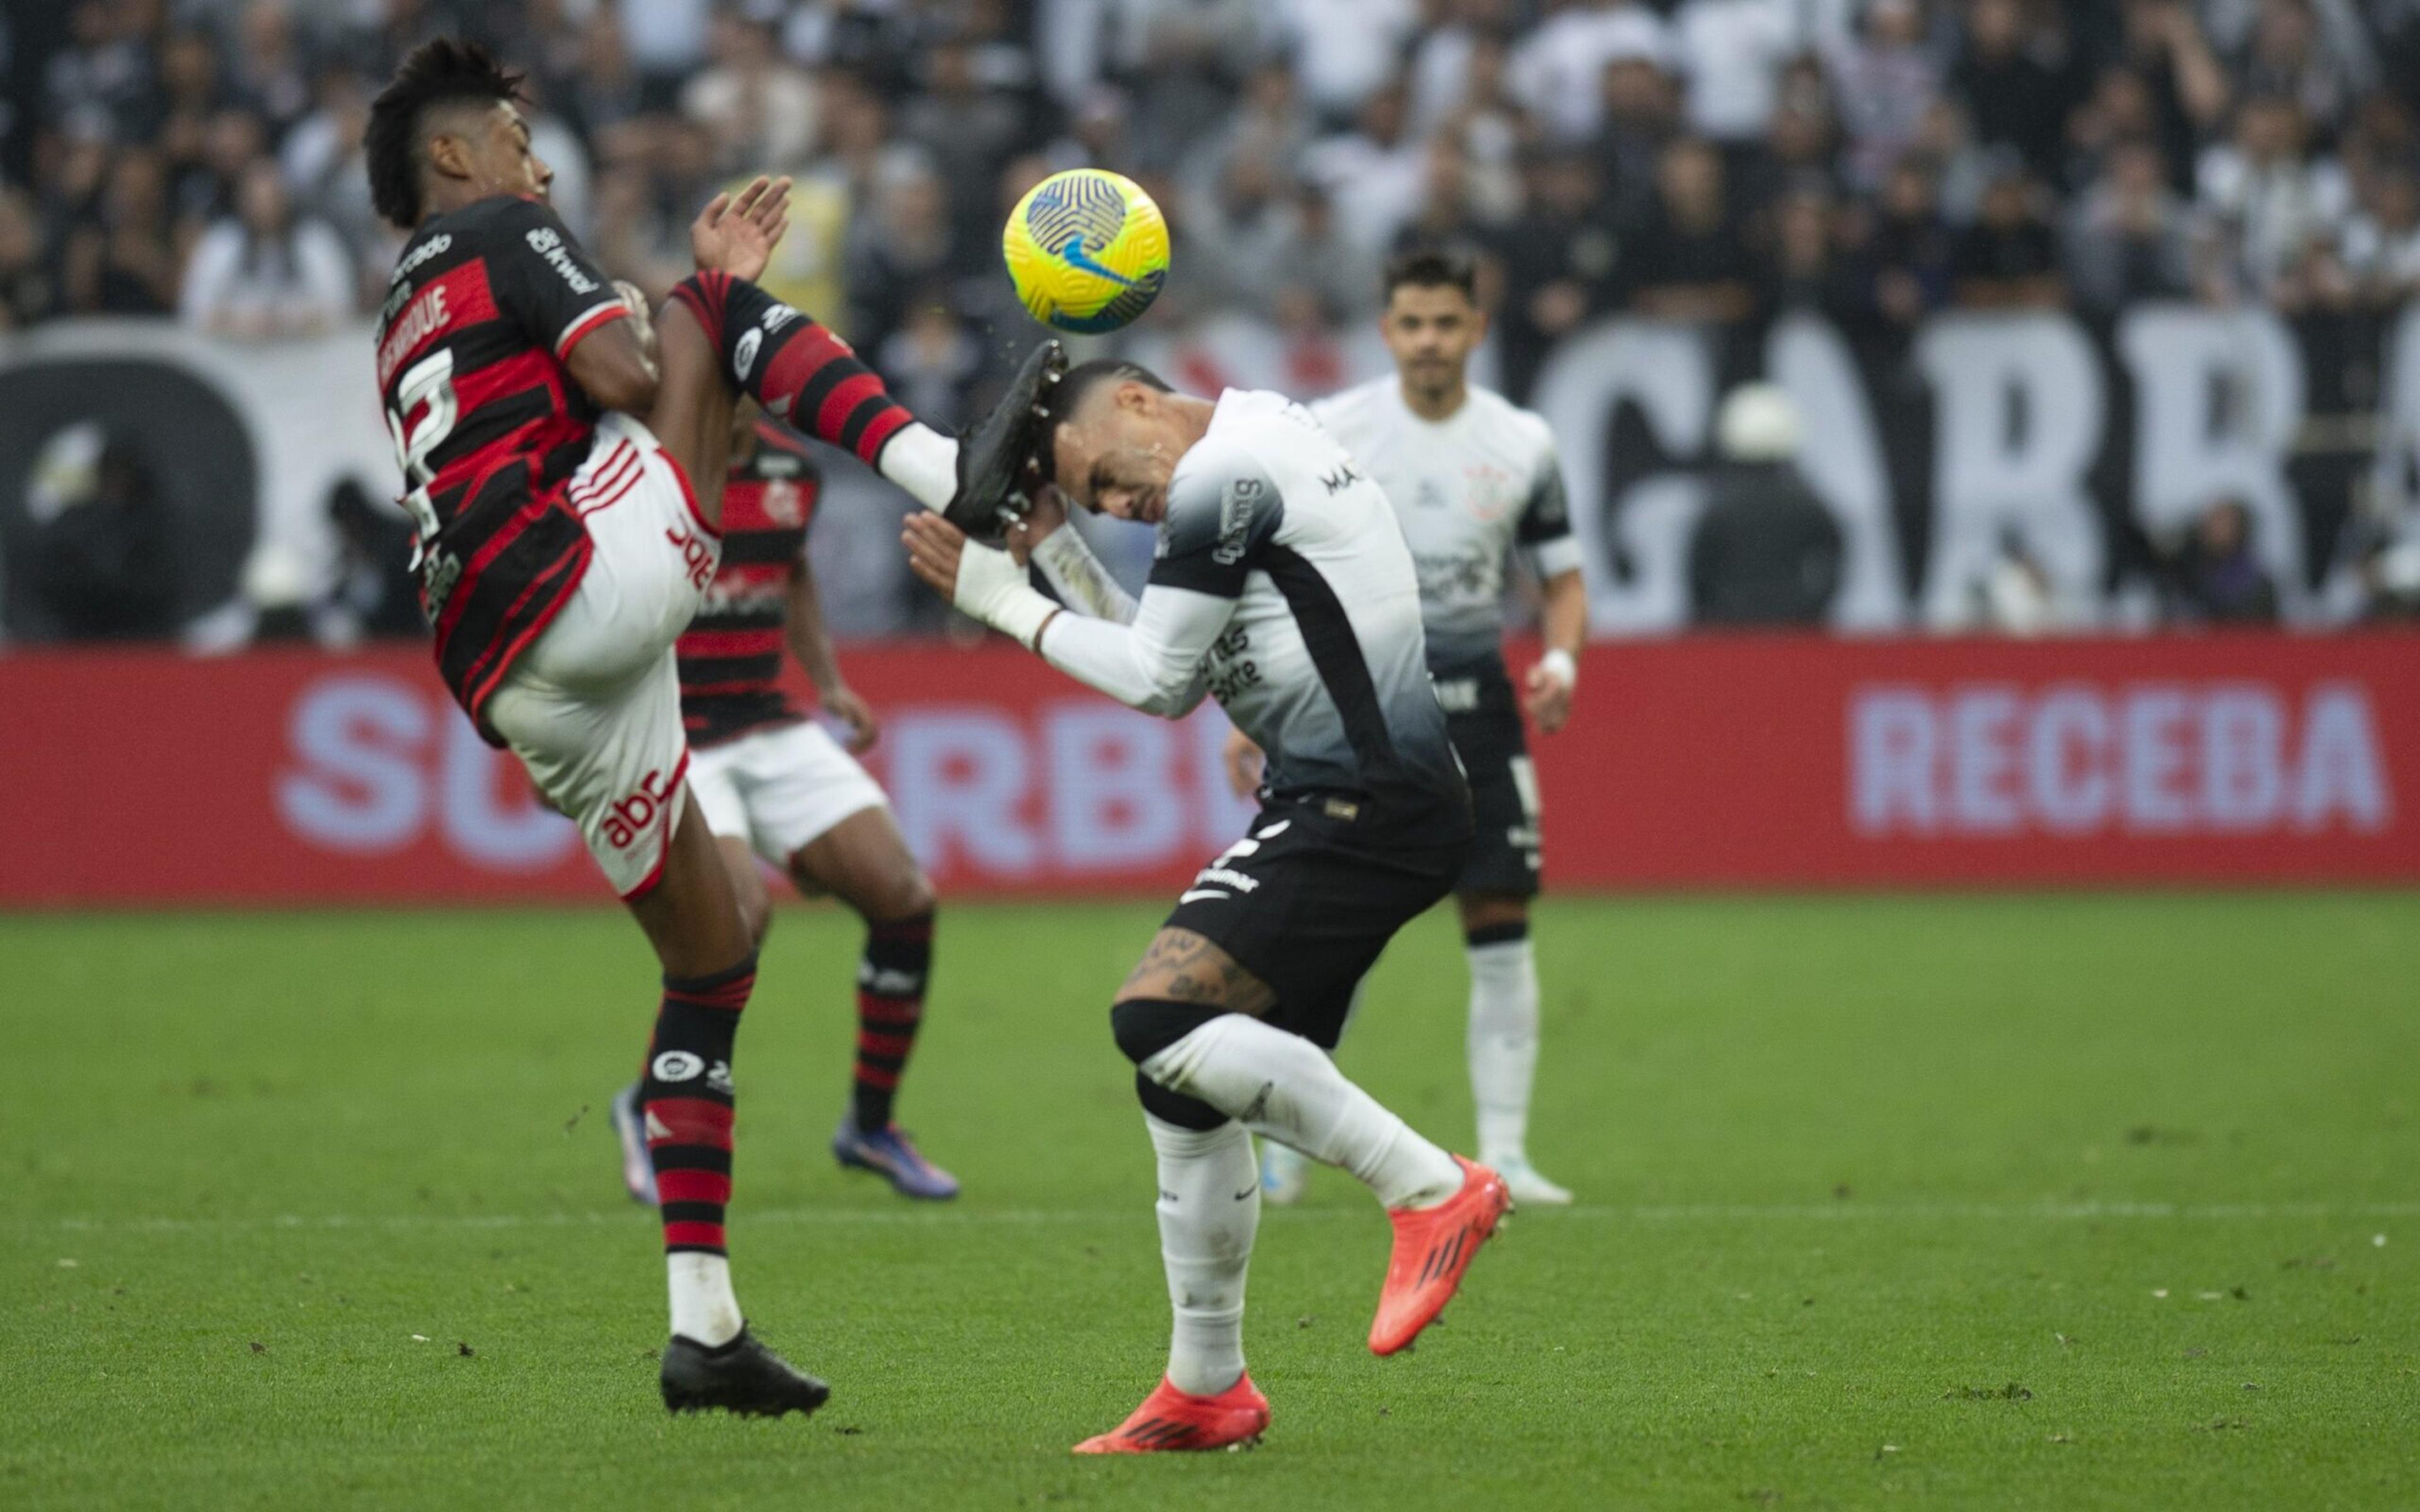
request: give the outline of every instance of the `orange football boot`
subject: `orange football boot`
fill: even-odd
[[[1406,1348],[1450,1302],[1481,1245],[1491,1237],[1512,1204],[1505,1183],[1495,1170],[1454,1156],[1465,1174],[1462,1189],[1443,1204],[1426,1210],[1388,1210],[1395,1237],[1381,1298],[1368,1340],[1373,1352],[1385,1357]]]
[[[1206,1450],[1254,1442],[1268,1426],[1270,1415],[1267,1400],[1251,1382],[1248,1372],[1227,1390],[1214,1396],[1190,1396],[1165,1379],[1116,1430],[1086,1440],[1073,1447],[1074,1454],[1090,1455]]]

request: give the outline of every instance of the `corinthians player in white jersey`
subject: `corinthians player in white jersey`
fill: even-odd
[[[1215,403],[1174,393],[1140,367],[1099,362],[1068,372],[1039,407],[1033,450],[1043,473],[1079,506],[1159,527],[1156,563],[1139,602],[1115,590],[1055,506],[1041,503],[1021,532],[1063,603],[1038,593],[1011,554],[970,544],[939,516],[912,517],[906,536],[918,576],[1070,675],[1143,712],[1179,718],[1210,695],[1270,754],[1260,815],[1197,875],[1115,998],[1110,1026],[1131,1061],[1157,1162],[1158,1220],[1174,1323],[1165,1378],[1123,1426],[1077,1445],[1081,1454],[1205,1449],[1252,1439],[1268,1422],[1268,1405],[1246,1373],[1242,1344],[1244,1288],[1262,1193],[1249,1130],[1357,1176],[1387,1209],[1395,1238],[1368,1345],[1379,1355],[1402,1350],[1437,1316],[1510,1202],[1498,1176],[1431,1143],[1342,1076],[1329,1057],[1360,980],[1397,930],[1450,892],[1470,850],[1470,797],[1428,674],[1414,561],[1383,494],[1305,409],[1277,394],[1229,391]]]
[[[1528,1156],[1526,1129],[1538,1051],[1539,989],[1529,932],[1529,902],[1540,889],[1540,799],[1522,726],[1523,710],[1548,735],[1568,721],[1586,623],[1587,598],[1552,438],[1544,419],[1466,381],[1466,363],[1486,331],[1470,260],[1460,254],[1430,250],[1402,254],[1387,268],[1382,330],[1398,372],[1311,405],[1313,414],[1386,491],[1418,565],[1429,667],[1472,788],[1477,837],[1455,888],[1471,979],[1466,1043],[1481,1162],[1502,1174],[1517,1202],[1566,1205],[1572,1195],[1540,1174]],[[1506,563],[1518,548],[1542,585],[1544,656],[1525,673],[1518,700],[1501,651]],[[1264,1148],[1264,1195],[1282,1204],[1299,1197],[1307,1167],[1290,1149]],[[1260,753],[1241,730],[1230,736],[1229,769],[1240,791],[1257,783]]]

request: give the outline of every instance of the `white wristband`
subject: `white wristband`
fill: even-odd
[[[1029,586],[997,603],[987,621],[994,628],[1014,639],[1030,650],[1040,652],[1039,636],[1049,620],[1060,611],[1061,606]]]
[[[1576,688],[1576,660],[1567,652],[1559,648],[1551,648],[1543,655],[1538,665],[1557,677],[1568,691]]]
[[[1043,626],[1059,607],[1029,585],[1024,566],[1017,565],[1007,552],[969,541],[963,546],[953,598],[958,609],[1033,650]]]

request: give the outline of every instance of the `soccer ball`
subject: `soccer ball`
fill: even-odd
[[[1033,188],[1016,207],[1003,232],[1003,257],[1022,304],[1037,319],[1066,332],[1105,333],[1129,324],[1149,307],[1166,282],[1170,258],[1170,235],[1160,209],[1140,186],[1116,173],[1078,168],[1055,174]]]

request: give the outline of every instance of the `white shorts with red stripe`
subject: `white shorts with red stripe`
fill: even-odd
[[[721,536],[702,517],[682,470],[639,422],[614,412],[601,420],[591,455],[567,486],[566,500],[582,518],[595,550],[579,585],[540,638],[520,657],[486,706],[489,724],[504,736],[548,800],[576,822],[593,856],[621,896],[633,900],[651,889],[660,875],[667,841],[681,810],[688,760],[674,646],[720,565]]]

